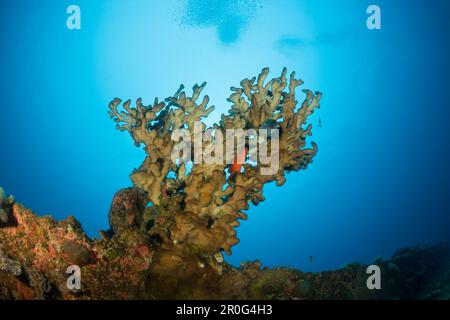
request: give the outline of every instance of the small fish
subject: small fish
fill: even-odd
[[[321,118],[319,118],[318,127],[322,128],[322,123]]]
[[[277,121],[273,119],[268,119],[270,120],[266,120],[261,126],[261,129],[278,129],[279,127],[279,125]]]
[[[270,139],[271,139],[271,131],[272,129],[276,129],[280,131],[279,133],[281,134],[281,130],[279,124],[276,120],[272,119],[268,119],[261,125],[260,129],[266,129],[267,131],[267,138]]]
[[[148,124],[147,127],[148,130],[153,130],[159,128],[164,127],[165,124],[165,120],[167,113],[165,110],[162,110],[155,119],[151,121],[152,122]]]
[[[240,173],[241,169],[243,165],[243,163],[238,163],[238,157],[235,157],[234,163],[229,167],[228,171],[230,174],[239,173]],[[245,159],[247,154],[247,150],[248,149],[244,148],[241,155],[242,155],[242,160],[243,158],[245,162]]]
[[[167,197],[168,194],[167,193],[166,185],[164,183],[161,188],[161,192],[164,197]]]
[[[0,223],[6,224],[8,221],[8,215],[6,211],[4,209],[0,208]]]
[[[314,258],[313,256],[309,256],[309,263],[312,263]]]

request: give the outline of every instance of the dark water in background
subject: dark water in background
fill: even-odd
[[[68,31],[65,26],[67,1],[21,1],[1,3],[0,18],[0,83],[1,113],[0,184],[19,201],[41,214],[50,214],[59,219],[71,214],[78,218],[90,235],[96,236],[99,228],[107,229],[107,214],[111,198],[117,190],[130,185],[128,174],[144,160],[144,152],[134,147],[128,134],[117,132],[107,116],[107,104],[113,97],[134,98],[142,96],[145,103],[173,94],[181,81],[189,87],[196,82],[208,81],[207,92],[216,106],[215,121],[227,108],[228,88],[246,77],[256,75],[263,66],[269,66],[276,77],[284,66],[296,71],[306,82],[305,86],[325,93],[321,109],[312,120],[315,125],[312,139],[318,143],[320,151],[313,165],[305,171],[288,175],[288,183],[280,189],[270,184],[265,190],[266,202],[249,211],[249,221],[243,223],[238,232],[241,240],[229,262],[258,258],[267,265],[290,265],[309,270],[335,268],[355,260],[369,261],[377,255],[389,256],[397,247],[449,239],[450,185],[450,151],[449,28],[450,2],[445,0],[423,1],[247,1],[225,1],[212,5],[202,1],[76,1],[82,10],[82,31]],[[365,8],[373,2],[382,7],[382,31],[370,31],[365,28]],[[319,116],[324,128],[316,127]],[[314,256],[314,263],[308,263],[309,256]]]

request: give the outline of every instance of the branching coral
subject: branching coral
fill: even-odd
[[[264,68],[258,77],[241,81],[239,88],[231,87],[232,93],[228,100],[232,105],[228,113],[222,115],[220,123],[209,128],[201,121],[201,135],[210,129],[225,136],[227,129],[257,129],[271,127],[276,127],[280,130],[279,147],[277,152],[270,138],[264,140],[268,149],[278,153],[279,167],[269,175],[260,173],[268,165],[256,160],[256,164],[246,163],[243,171],[236,174],[226,174],[227,163],[208,163],[195,161],[191,169],[187,170],[187,163],[172,161],[171,155],[176,142],[171,138],[176,129],[186,129],[193,139],[195,134],[195,123],[206,117],[215,109],[208,106],[209,99],[207,95],[199,102],[200,95],[206,84],[194,85],[191,98],[186,95],[183,84],[173,96],[160,103],[157,99],[151,106],[143,106],[141,99],[137,100],[136,107],[130,107],[131,101],[127,101],[120,107],[121,100],[116,98],[109,105],[109,114],[117,124],[118,129],[130,133],[137,145],[144,144],[147,157],[141,167],[133,172],[131,178],[135,186],[145,191],[151,205],[163,219],[157,220],[155,228],[163,240],[176,245],[185,244],[196,248],[208,254],[214,255],[223,250],[230,255],[232,246],[239,243],[234,228],[239,225],[239,219],[247,219],[244,211],[249,208],[249,201],[256,205],[263,200],[263,184],[275,181],[280,186],[285,183],[285,173],[306,168],[317,152],[317,146],[312,142],[312,148],[306,148],[306,137],[311,135],[311,124],[305,128],[307,119],[319,105],[321,94],[303,90],[306,96],[298,109],[295,90],[304,81],[296,79],[294,72],[287,78],[287,70],[283,69],[281,76],[266,82],[269,72],[269,68]],[[201,142],[202,150],[225,150],[227,141],[212,138]],[[251,138],[247,138],[246,147],[250,148]],[[261,144],[262,140],[256,140],[256,145]]]

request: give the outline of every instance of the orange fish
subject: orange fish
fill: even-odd
[[[238,163],[238,158],[240,157],[235,157],[234,163],[229,167],[228,172],[231,174],[240,172],[246,157],[247,153],[247,152],[246,148],[244,148],[241,154],[242,163]]]

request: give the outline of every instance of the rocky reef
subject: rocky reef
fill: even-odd
[[[195,247],[171,245],[141,229],[136,223],[145,213],[146,208],[135,204],[142,195],[142,190],[132,188],[120,191],[115,197],[111,209],[111,215],[122,214],[124,223],[131,223],[130,228],[123,228],[119,233],[112,235],[112,231],[102,233],[102,239],[89,239],[75,218],[71,217],[59,222],[48,216],[39,217],[19,203],[8,202],[2,206],[8,213],[9,223],[0,225],[0,299],[450,299],[450,256],[448,248],[444,245],[420,246],[400,250],[389,260],[378,259],[373,262],[382,268],[382,290],[368,290],[366,284],[368,265],[353,263],[339,270],[315,273],[308,273],[289,268],[265,268],[258,261],[242,263],[239,269],[231,266],[218,257],[206,255]],[[78,290],[68,290],[66,269],[73,264],[80,266],[82,287]]]
[[[132,227],[112,236],[105,232],[102,239],[89,239],[73,216],[58,222],[50,217],[39,217],[17,202],[7,204],[10,224],[0,224],[0,299],[7,299],[450,299],[450,257],[448,247],[441,245],[417,247],[399,250],[391,259],[373,261],[382,268],[382,290],[368,290],[366,286],[367,265],[354,263],[338,270],[318,273],[307,273],[289,268],[265,268],[258,261],[242,263],[239,268],[232,267],[221,259],[209,256],[189,246],[173,249],[160,238],[152,236],[138,228]],[[138,216],[144,212],[134,204],[141,191],[133,188],[119,191],[113,202],[111,213],[120,212],[127,216]],[[81,267],[81,290],[71,290],[67,288],[67,267],[74,264]]]
[[[242,80],[239,88],[233,88],[229,101],[233,104],[227,115],[222,115],[220,122],[209,129],[201,120],[212,112],[207,95],[198,101],[206,84],[195,85],[189,98],[182,85],[173,96],[145,107],[139,98],[133,108],[130,101],[122,102],[116,98],[109,104],[109,114],[120,130],[129,132],[138,146],[143,145],[147,155],[142,165],[131,174],[134,187],[118,191],[113,199],[109,214],[110,230],[100,232],[100,239],[89,238],[73,216],[59,222],[48,216],[38,217],[0,189],[0,298],[5,299],[448,299],[450,290],[449,252],[445,246],[422,246],[400,250],[390,260],[373,262],[383,269],[383,290],[369,290],[366,285],[366,265],[354,263],[336,271],[308,273],[289,268],[265,268],[258,261],[243,263],[238,269],[226,263],[223,254],[231,254],[231,247],[238,243],[235,229],[251,203],[255,205],[264,200],[263,185],[274,181],[279,187],[284,184],[287,173],[307,168],[318,151],[316,144],[306,147],[306,139],[311,133],[312,125],[306,125],[307,119],[319,105],[321,94],[305,90],[305,98],[298,107],[294,89],[303,83],[292,73],[288,80],[285,68],[279,77],[266,82],[269,71],[266,67],[258,77]],[[217,132],[225,133],[227,129],[275,128],[280,131],[278,147],[270,136],[263,139],[268,149],[275,152],[279,163],[275,171],[262,174],[268,163],[247,161],[236,168],[232,164],[196,160],[192,166],[185,161],[172,161],[172,151],[177,143],[171,136],[176,130],[183,129],[193,138],[213,132],[211,139],[201,139],[201,144],[192,146],[194,157],[200,157],[194,149],[208,150],[216,156],[225,149],[227,142],[218,138]],[[81,287],[68,289],[66,268],[75,265],[81,269]],[[244,147],[251,150],[252,138],[247,136]]]

